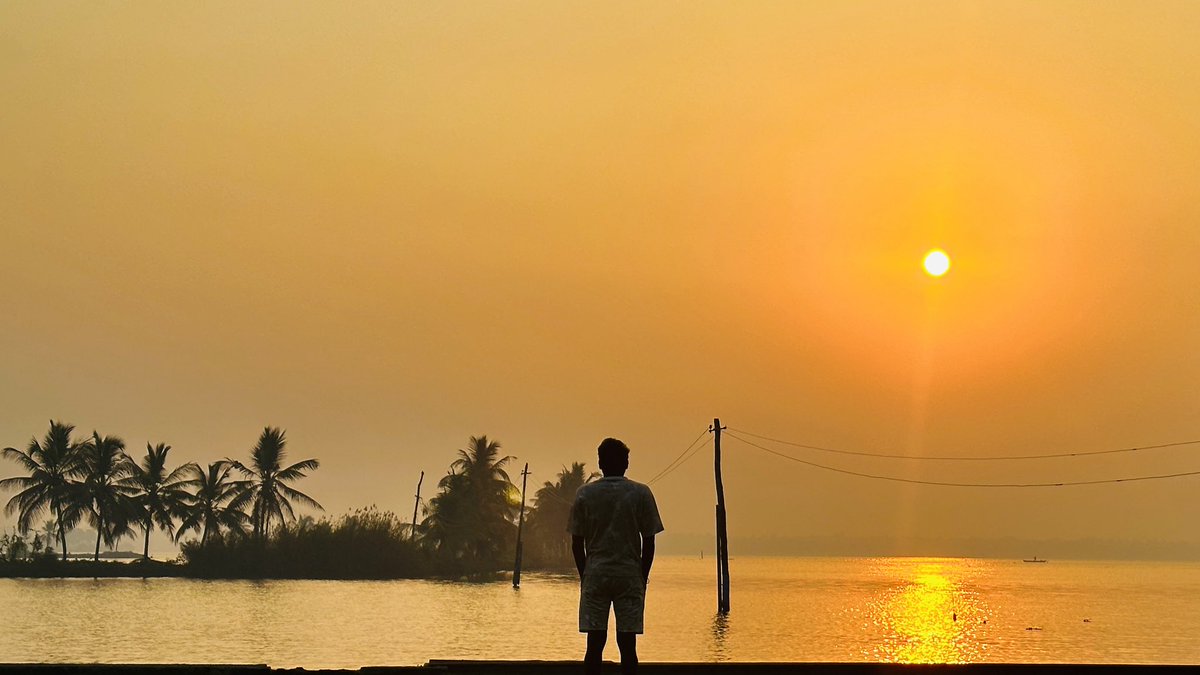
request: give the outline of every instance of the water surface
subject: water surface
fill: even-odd
[[[647,633],[639,643],[642,660],[994,662],[1200,663],[1200,565],[1175,563],[1052,562],[1040,564],[993,560],[898,558],[737,558],[732,561],[732,613],[726,618],[716,617],[713,560],[663,558],[656,565],[648,596]],[[427,581],[207,581],[180,579],[0,580],[0,662],[263,663],[283,667],[347,667],[418,664],[431,659],[574,659],[582,653],[584,639],[576,631],[578,582],[572,577],[525,573],[519,592],[506,581],[476,584]]]

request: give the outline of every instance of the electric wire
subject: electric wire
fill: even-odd
[[[1200,475],[1200,470],[1167,474],[1091,480],[1021,483],[981,483],[938,481],[907,478],[862,472],[824,465],[799,458],[777,451],[741,437],[735,433],[726,430],[727,435],[742,443],[785,459],[811,467],[838,473],[871,479],[913,484],[950,487],[979,488],[1036,488],[1093,485],[1166,479]]]
[[[696,446],[706,434],[710,433],[710,428],[705,428],[695,438],[690,444],[665,467],[647,481],[647,485],[652,484],[660,480],[668,474],[673,471],[689,459],[688,453],[693,451]]]
[[[655,482],[663,480],[676,470],[677,470],[687,463],[694,457],[710,445],[710,439],[707,439],[697,446],[680,462],[657,478],[656,477]]]
[[[647,481],[647,485],[652,484],[662,479],[687,462],[708,444],[699,442],[711,431],[707,428],[700,432],[690,444],[665,467]],[[546,494],[556,501],[568,506],[573,505],[551,491]],[[535,500],[541,497],[535,493]]]
[[[680,461],[690,451],[691,451],[704,435],[709,432],[708,427],[700,432],[686,448],[682,451],[667,465],[646,482],[651,483],[657,480]]]
[[[894,459],[918,460],[959,461],[999,461],[1078,457],[1133,452],[1143,450],[1163,449],[1200,444],[1200,439],[1187,441],[1106,450],[1054,453],[996,457],[941,456],[914,456],[895,454],[845,450],[799,443],[765,436],[740,429],[730,427],[729,430],[762,440],[815,451],[844,455]]]

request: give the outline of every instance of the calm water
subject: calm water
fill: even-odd
[[[643,660],[1200,663],[1200,565],[1166,563],[1051,562],[1046,564],[964,559],[808,559],[739,557],[732,561],[732,612],[727,620],[716,619],[712,560],[665,558],[656,565],[648,598],[646,635],[639,644]],[[435,658],[565,659],[579,657],[584,639],[575,631],[577,584],[572,578],[528,573],[519,592],[506,581],[478,584],[419,581],[363,582],[314,581],[70,580],[0,580],[0,662],[247,662],[281,666],[344,667],[416,664]]]

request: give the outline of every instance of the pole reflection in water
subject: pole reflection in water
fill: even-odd
[[[727,650],[726,640],[729,629],[729,614],[717,612],[713,616],[711,629],[712,641],[710,647],[710,659],[716,661],[726,661],[730,659]]]
[[[965,577],[968,571],[960,561],[950,560],[913,561],[905,582],[887,589],[873,599],[869,611],[872,622],[883,635],[882,640],[867,657],[877,661],[905,663],[965,663],[983,661],[987,656],[986,622],[989,617],[988,608]]]

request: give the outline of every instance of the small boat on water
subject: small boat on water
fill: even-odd
[[[1023,562],[1028,563],[1045,563],[1048,561],[1045,559],[1041,559],[1035,556],[1031,559],[1023,559]]]

